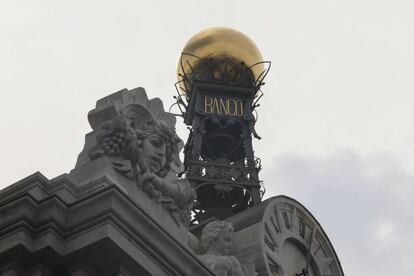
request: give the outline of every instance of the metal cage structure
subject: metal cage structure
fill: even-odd
[[[228,58],[200,58],[192,54],[182,53],[180,63],[183,73],[176,85],[177,92],[176,103],[190,131],[188,139],[184,148],[184,166],[185,170],[182,176],[188,180],[196,191],[196,198],[192,211],[191,227],[195,227],[213,219],[223,219],[260,203],[264,192],[263,186],[259,178],[261,167],[261,160],[253,155],[252,137],[260,139],[254,128],[256,119],[253,113],[259,105],[259,101],[263,94],[260,88],[271,66],[270,62],[264,61],[248,66],[242,62],[238,63]],[[255,78],[252,72],[253,66],[263,66],[264,71]],[[185,72],[184,67],[190,69]]]

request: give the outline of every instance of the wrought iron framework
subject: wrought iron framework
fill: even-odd
[[[255,157],[252,145],[252,136],[260,139],[254,128],[256,119],[253,115],[255,108],[259,106],[258,102],[263,94],[260,89],[270,68],[270,62],[261,62],[249,67],[242,63],[238,64],[229,59],[200,59],[193,55],[183,53],[181,57],[181,66],[184,73],[176,86],[177,91],[176,104],[179,108],[185,123],[189,126],[190,134],[184,149],[184,163],[185,171],[182,176],[188,179],[196,191],[197,197],[193,209],[192,226],[205,222],[213,218],[220,219],[230,216],[259,203],[264,193],[264,189],[258,175],[261,168],[261,162],[259,158]],[[212,97],[217,100],[240,102],[242,106],[242,112],[236,116],[230,112],[224,114],[219,112],[207,112],[203,107],[207,97]],[[255,79],[251,69],[255,66],[264,66],[264,71]],[[184,63],[191,70],[184,72]],[[190,59],[198,59],[196,63]],[[196,64],[195,68],[189,65]]]

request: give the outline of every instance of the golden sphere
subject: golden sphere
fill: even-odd
[[[192,37],[187,43],[181,53],[191,54],[201,59],[212,58],[227,58],[237,63],[244,62],[245,65],[249,67],[263,60],[261,53],[253,41],[246,35],[236,30],[225,27],[212,27],[203,30]],[[198,59],[192,59],[185,62],[178,62],[177,71],[178,80],[182,80],[180,76],[189,71],[190,67],[195,68],[197,65]],[[264,64],[259,64],[251,68],[254,77],[257,79],[264,70]]]

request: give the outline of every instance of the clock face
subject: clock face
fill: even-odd
[[[281,257],[281,262],[283,265],[284,271],[284,275],[292,275],[303,274],[304,271],[307,271],[309,276],[314,276],[316,275],[312,265],[311,264],[307,265],[307,254],[304,254],[304,251],[298,245],[293,242],[289,241],[285,241],[282,249],[283,253]],[[271,256],[268,257],[272,258]]]
[[[267,275],[280,276],[330,276],[343,275],[340,263],[331,244],[319,224],[306,208],[293,199],[285,197],[277,197],[267,204],[263,215],[262,226],[262,242],[261,246],[265,263]]]

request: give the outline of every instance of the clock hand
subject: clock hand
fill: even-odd
[[[312,227],[312,229],[311,234],[307,251],[306,264],[305,268],[303,269],[302,269],[301,273],[296,273],[295,276],[309,276],[310,257],[311,255],[311,246],[313,241],[314,231],[314,227]]]
[[[301,273],[296,273],[295,276],[307,276],[308,274],[308,272],[304,269],[303,268]]]
[[[312,227],[312,228],[309,244],[307,252],[307,261],[306,265],[305,270],[307,273],[308,275],[309,271],[310,260],[311,252],[311,248],[313,241],[314,231],[314,227]]]

